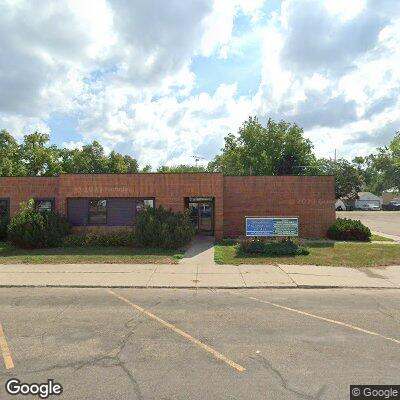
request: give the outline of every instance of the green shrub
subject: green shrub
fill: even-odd
[[[258,254],[268,256],[285,256],[308,255],[310,251],[305,247],[288,240],[289,241],[273,242],[266,242],[262,240],[251,238],[241,238],[238,248],[241,251],[247,254]]]
[[[7,229],[9,221],[8,218],[0,218],[0,241],[2,241],[6,240],[7,236]]]
[[[164,209],[164,207],[154,208],[147,207],[138,213],[136,224],[135,235],[137,244],[144,247],[152,247],[168,249],[177,249],[182,247],[189,243],[193,237],[195,230],[189,216],[189,212],[181,213],[176,213]]]
[[[133,230],[119,230],[114,232],[106,233],[91,233],[84,235],[75,234],[69,235],[64,238],[62,243],[63,247],[90,247],[88,246],[108,247],[117,246],[115,247],[130,246],[134,246],[134,234]]]
[[[363,224],[358,220],[354,220],[343,218],[338,218],[334,224],[329,227],[328,232],[328,237],[333,240],[354,241],[370,241],[371,236],[371,232],[369,228]]]
[[[70,227],[66,218],[56,213],[45,211],[40,212],[35,209],[33,201],[29,201],[27,204],[23,204],[21,211],[12,218],[8,226],[7,233],[8,239],[15,245],[22,248],[37,248],[56,247],[60,246],[64,237],[69,233]]]

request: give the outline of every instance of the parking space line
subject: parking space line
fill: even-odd
[[[10,369],[14,368],[14,364],[13,361],[7,342],[2,325],[0,324],[0,347],[2,354],[5,366],[6,369]]]
[[[116,297],[130,306],[136,310],[144,314],[151,319],[153,319],[174,332],[200,347],[200,348],[214,356],[217,360],[218,359],[222,361],[232,368],[240,372],[246,371],[244,367],[236,363],[225,356],[211,347],[202,342],[174,325],[164,320],[140,306],[131,302],[131,301],[124,297],[119,295],[110,289],[106,289],[109,293]]]
[[[379,333],[361,328],[357,326],[346,323],[336,320],[327,318],[314,314],[313,314],[300,310],[285,306],[265,300],[259,299],[255,297],[245,295],[240,293],[229,291],[229,293],[245,298],[253,300],[258,302],[267,304],[272,306],[278,308],[316,319],[331,323],[337,325],[346,327],[350,329],[381,338],[392,342],[400,345],[400,340],[391,337],[385,336]]]

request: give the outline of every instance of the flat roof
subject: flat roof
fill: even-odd
[[[31,176],[33,175],[13,176],[0,176],[0,180],[2,178],[57,178],[61,176],[84,175],[189,175],[202,174],[217,175],[221,175],[225,177],[272,177],[276,178],[283,177],[312,177],[331,176],[335,175],[322,174],[308,175],[288,175],[290,174],[282,175],[225,175],[219,172],[210,172],[206,171],[204,172],[148,172],[128,173],[130,172],[123,173],[115,172],[101,173],[103,172],[95,173],[62,173],[58,175],[39,175]]]

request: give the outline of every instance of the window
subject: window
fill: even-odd
[[[9,218],[9,203],[8,199],[0,199],[0,220],[7,219]]]
[[[90,199],[89,202],[88,223],[91,224],[106,224],[107,222],[107,200],[105,199]]]
[[[54,199],[36,199],[35,201],[35,205],[36,209],[40,212],[49,212],[54,211]]]
[[[136,202],[136,211],[138,212],[145,208],[145,207],[149,207],[154,208],[154,199],[137,199]]]

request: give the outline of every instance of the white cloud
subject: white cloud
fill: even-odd
[[[12,133],[17,139],[21,140],[23,136],[31,133],[37,131],[44,133],[50,133],[50,129],[44,121],[39,118],[31,117],[21,118],[20,116],[12,115],[0,115],[0,130],[5,129]]]
[[[47,130],[52,113],[78,116],[77,131],[83,135],[76,143],[64,137],[65,146],[81,145],[95,139],[103,143],[108,152],[112,149],[133,154],[144,164],[192,162],[191,155],[198,154],[211,159],[223,144],[223,137],[229,132],[235,132],[247,117],[256,113],[261,117],[282,118],[297,122],[304,126],[306,135],[314,141],[319,155],[328,155],[336,147],[347,156],[370,150],[388,139],[390,130],[399,124],[398,109],[400,105],[400,2],[395,0],[351,0],[283,0],[281,5],[265,23],[264,0],[200,0],[186,1],[136,0],[61,0],[54,2],[39,0],[0,0],[0,126],[17,133],[35,129]],[[261,83],[255,97],[237,95],[246,92],[234,84],[221,84],[210,92],[200,92],[190,63],[198,56],[227,63],[239,56],[244,58],[249,47],[262,49]],[[245,15],[251,28],[233,35],[235,18]]]
[[[124,152],[128,151],[136,156],[142,164],[151,164],[155,166],[161,164],[189,163],[193,161],[191,155],[198,153],[209,160],[219,149],[222,145],[223,136],[230,131],[235,132],[243,120],[254,111],[250,100],[243,97],[236,98],[237,85],[220,85],[213,95],[202,93],[196,96],[189,96],[179,102],[174,95],[164,96],[156,100],[148,99],[142,99],[138,102],[123,96],[119,97],[118,93],[106,91],[103,98],[96,97],[86,104],[91,104],[93,108],[87,108],[85,113],[86,117],[81,120],[79,130],[96,133],[87,138],[91,140],[100,137],[107,149],[115,148],[119,151]],[[107,104],[107,98],[121,98],[118,105],[112,101]]]
[[[352,156],[363,151],[370,152],[378,145],[385,144],[390,138],[390,134],[382,134],[382,126],[400,126],[400,119],[395,111],[400,105],[400,34],[400,3],[390,0],[381,2],[379,8],[374,0],[348,2],[325,0],[285,0],[280,13],[276,13],[265,28],[263,59],[262,83],[255,99],[260,114],[295,121],[305,128],[306,135],[313,140],[319,155],[329,155],[334,148],[339,148],[342,155]]]

